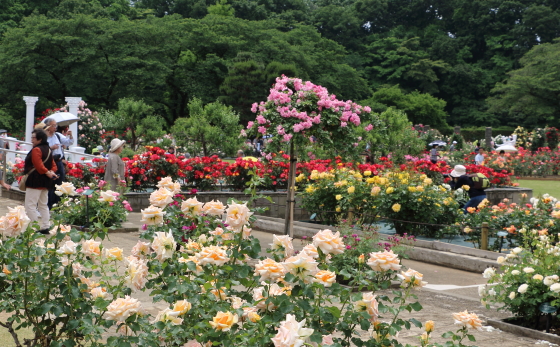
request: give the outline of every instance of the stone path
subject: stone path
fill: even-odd
[[[434,337],[441,336],[444,332],[458,329],[453,324],[452,313],[467,310],[478,314],[483,321],[488,318],[499,319],[505,318],[511,315],[492,309],[488,310],[480,304],[477,286],[485,283],[485,279],[479,274],[444,267],[410,260],[404,260],[403,264],[422,273],[425,281],[429,282],[428,286],[415,293],[423,307],[421,311],[403,315],[403,318],[413,317],[423,322],[432,319],[435,323]],[[484,332],[473,332],[477,340],[476,345],[483,347],[515,347],[540,345],[545,346],[555,346],[555,345],[499,331],[486,326]],[[103,242],[106,247],[118,246],[124,249],[126,255],[136,243],[139,237],[140,232],[131,232],[129,233],[111,233],[108,240]],[[419,329],[414,328],[409,331],[403,331],[399,336],[400,342],[406,344],[419,345],[418,336],[423,332]],[[139,292],[134,294],[136,298],[141,299],[150,313],[155,314],[164,307],[161,303],[153,304],[149,299],[148,294]],[[272,234],[253,230],[253,235],[260,240],[264,251],[272,241]],[[125,227],[140,227],[141,213],[130,213]],[[17,206],[19,202],[0,197],[0,215],[5,215],[8,206]],[[301,242],[295,241],[294,245],[296,249],[302,247]],[[433,342],[445,342],[440,338],[435,338]],[[0,319],[5,318],[0,315]]]

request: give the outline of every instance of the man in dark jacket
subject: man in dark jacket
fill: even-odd
[[[466,167],[462,165],[456,165],[453,170],[449,175],[452,179],[449,183],[453,190],[456,190],[464,186],[468,186],[468,192],[470,199],[464,207],[466,213],[468,207],[472,207],[476,208],[486,197],[485,189],[475,189],[472,178],[466,174]]]
[[[50,213],[47,205],[48,201],[48,191],[53,185],[53,180],[58,177],[56,174],[57,167],[47,141],[47,135],[43,130],[35,129],[32,133],[31,140],[33,147],[25,159],[24,174],[30,173],[26,181],[25,210],[32,223],[39,220],[39,214],[41,217],[40,232],[48,235],[50,227]]]

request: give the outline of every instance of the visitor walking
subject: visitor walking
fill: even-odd
[[[479,148],[478,154],[475,157],[475,164],[478,165],[484,165],[485,156],[484,155],[484,150],[483,148]]]
[[[105,169],[105,174],[104,179],[107,183],[109,187],[107,188],[115,191],[122,187],[126,185],[121,181],[125,181],[124,168],[124,163],[120,156],[123,149],[126,141],[115,138],[111,142],[111,144],[108,156],[108,160]]]
[[[470,200],[465,204],[464,208],[464,212],[467,213],[467,208],[472,207],[476,208],[486,197],[485,189],[479,189],[475,188],[473,180],[470,176],[466,174],[466,167],[462,165],[456,165],[453,170],[449,175],[452,179],[449,183],[453,191],[468,185],[468,193]]]
[[[65,162],[63,146],[71,146],[74,142],[71,131],[67,131],[68,138],[62,134],[57,132],[57,123],[55,119],[47,118],[44,121],[48,144],[52,152],[53,157],[56,164],[58,177],[53,184],[57,185],[61,185],[65,180]],[[54,205],[60,201],[60,197],[55,194],[54,185],[48,192],[48,206],[50,210]]]
[[[43,234],[49,234],[50,224],[50,214],[48,206],[48,192],[54,185],[54,179],[58,178],[56,176],[57,166],[53,158],[52,150],[50,150],[47,138],[47,134],[42,130],[36,129],[32,131],[31,140],[33,147],[31,151],[27,154],[24,164],[24,170],[23,174],[29,174],[26,183],[26,189],[24,206],[27,214],[31,222],[38,221],[40,214],[41,220],[39,232]]]
[[[3,149],[9,149],[9,144],[3,140],[3,139],[7,133],[7,130],[3,129],[0,129],[0,148]],[[0,170],[0,185],[6,189],[6,190],[10,190],[11,186],[6,183],[5,182],[3,175],[5,170],[1,169]],[[8,154],[4,151],[0,151],[0,163],[3,163],[4,156]]]
[[[438,157],[439,157],[439,153],[437,149],[438,145],[434,144],[432,147],[432,149],[430,151],[430,159],[433,164],[437,163]]]
[[[449,152],[451,152],[455,151],[455,147],[457,143],[457,141],[453,141],[450,147],[449,148]]]

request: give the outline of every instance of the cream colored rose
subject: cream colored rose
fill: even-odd
[[[102,253],[101,252],[100,248],[101,242],[93,241],[95,240],[91,239],[82,242],[82,253],[83,253],[87,256],[98,256]]]
[[[392,250],[388,251],[386,250],[382,252],[374,252],[370,253],[370,257],[367,263],[374,271],[382,272],[391,271],[397,271],[401,269],[402,265],[400,265],[400,261],[397,254],[394,254]]]
[[[317,259],[319,258],[319,254],[316,246],[312,244],[307,244],[302,250],[302,252],[306,253],[306,254],[315,259]]]
[[[152,247],[156,254],[156,258],[161,261],[172,257],[175,251],[176,247],[176,243],[173,236],[171,230],[167,233],[163,232],[156,232],[156,235],[152,243]]]
[[[68,233],[70,232],[72,228],[71,225],[55,225],[54,228],[49,231],[49,234],[52,235],[56,235],[58,232],[63,233]]]
[[[8,207],[9,212],[4,216],[0,218],[0,233],[7,237],[15,237],[19,235],[24,232],[27,228],[30,222],[30,220],[26,214],[24,206],[18,206],[14,208]]]
[[[96,287],[92,289],[91,288],[90,293],[93,299],[100,298],[104,298],[107,296],[107,292],[106,288],[102,287]]]
[[[143,242],[139,240],[136,245],[132,248],[131,253],[134,256],[140,259],[144,258],[151,253],[151,244],[147,242]]]
[[[529,284],[523,284],[519,286],[517,290],[520,294],[523,294],[527,292],[529,286],[527,285]]]
[[[124,322],[128,318],[134,314],[139,313],[141,309],[141,305],[140,301],[129,296],[125,296],[125,298],[118,298],[111,302],[107,308],[106,317],[108,320],[112,320],[118,322]]]
[[[168,176],[159,181],[157,187],[160,188],[164,188],[172,192],[173,194],[174,195],[180,193],[181,189],[180,183],[176,182],[173,182],[172,178]]]
[[[406,288],[411,287],[416,288],[414,289],[419,289],[427,284],[427,282],[422,281],[423,277],[424,276],[420,273],[412,269],[410,269],[405,272],[401,271],[401,274],[397,275],[397,276],[402,282],[402,286]]]
[[[539,274],[535,274],[532,278],[536,280],[541,281],[544,279],[544,276]]]
[[[284,257],[289,257],[293,255],[295,253],[292,242],[292,238],[287,235],[277,236],[279,235],[273,235],[273,243],[269,245],[271,245],[271,250],[274,252],[282,252],[284,253]]]
[[[114,202],[116,201],[118,196],[119,196],[119,193],[111,191],[112,190],[108,190],[106,191],[102,191],[98,194],[100,194],[100,198],[98,198],[98,201],[105,202]]]
[[[149,200],[151,205],[156,206],[162,208],[164,208],[173,201],[173,196],[174,196],[173,192],[163,187],[151,193]]]
[[[203,268],[202,268],[198,259],[196,256],[191,256],[187,258],[182,257],[177,261],[180,263],[186,263],[193,262],[195,265],[197,270],[193,271],[197,274],[199,274],[203,272]]]
[[[56,252],[59,254],[71,255],[76,253],[77,244],[72,241],[67,241],[63,243]]]
[[[288,272],[301,279],[306,283],[310,283],[312,281],[312,277],[318,272],[318,263],[312,258],[305,253],[301,253],[285,260],[282,264],[286,270]]]
[[[123,259],[123,249],[122,249],[118,247],[114,247],[109,249],[107,248],[106,248],[103,250],[104,256],[106,259],[111,260],[119,260],[119,261]]]
[[[560,283],[555,283],[550,286],[550,290],[556,293],[560,293]]]
[[[267,310],[271,311],[277,309],[272,302],[266,303],[266,298],[284,295],[290,295],[292,287],[286,286],[281,287],[275,283],[268,286],[267,288],[263,287],[258,287],[253,290],[253,301],[255,304],[256,309],[263,310]]]
[[[472,313],[470,315],[466,309],[464,312],[454,313],[453,316],[455,323],[453,324],[459,325],[465,327],[469,329],[475,329],[481,331],[482,329],[482,323],[481,321],[476,314]]]
[[[222,202],[212,200],[212,201],[205,203],[202,209],[203,212],[208,215],[215,216],[222,216],[224,213],[225,207]]]
[[[231,303],[232,308],[235,309],[240,309],[245,303],[246,305],[246,301],[236,296],[231,296],[227,298]]]
[[[213,319],[213,320],[209,322],[211,326],[215,329],[219,331],[223,331],[225,332],[231,330],[232,326],[238,322],[238,315],[230,312],[225,312],[219,311]]]
[[[202,211],[203,203],[198,201],[196,197],[192,198],[190,198],[185,201],[182,202],[181,206],[181,210],[185,215],[193,217],[200,215],[201,211]]]
[[[171,309],[167,308],[162,311],[159,312],[152,323],[152,324],[160,321],[163,322],[169,322],[173,324],[174,325],[178,325],[182,324],[183,320],[184,319],[178,318],[178,316],[179,312],[173,311]]]
[[[173,311],[179,312],[179,316],[184,314],[188,312],[192,308],[192,304],[186,300],[181,300],[177,302],[176,302],[173,307]]]
[[[261,316],[256,312],[252,312],[252,311],[247,313],[247,318],[253,323],[255,323],[261,320]]]
[[[129,288],[135,290],[139,290],[143,289],[147,281],[147,278],[149,271],[147,264],[147,260],[140,259],[133,256],[126,257],[127,267],[125,271],[125,282]]]
[[[381,190],[382,189],[378,186],[374,186],[373,188],[372,186],[371,193],[369,193],[373,196],[375,196],[379,195],[379,194]]]
[[[332,286],[332,284],[336,282],[336,274],[333,272],[326,270],[321,270],[315,274],[314,282],[322,284],[326,287],[328,287]]]
[[[203,266],[207,264],[211,264],[215,265],[220,266],[224,264],[230,260],[224,248],[217,246],[209,246],[207,247],[203,247],[201,251],[197,254],[197,258],[199,262],[199,264]]]
[[[163,224],[163,217],[166,213],[160,208],[152,205],[150,205],[147,209],[141,210],[142,216],[141,222],[142,222],[148,225],[159,225]]]
[[[249,219],[253,212],[250,212],[249,208],[248,208],[246,203],[244,204],[230,203],[226,211],[226,215],[227,215],[225,223],[237,230],[241,230],[242,227],[249,223]]]
[[[306,342],[307,338],[313,334],[314,330],[308,328],[304,328],[305,323],[305,319],[300,322],[297,322],[295,316],[288,313],[285,321],[281,322],[280,326],[276,335],[271,339],[275,347],[280,347],[303,346]]]
[[[55,185],[56,190],[55,193],[56,195],[60,196],[64,195],[68,195],[72,196],[77,194],[75,190],[75,188],[73,184],[69,182],[64,182],[60,185]]]
[[[275,281],[279,279],[279,278],[283,278],[286,273],[286,271],[283,265],[273,260],[273,259],[268,258],[261,261],[255,265],[255,269],[254,274],[260,277],[259,281],[267,281],[265,280]]]
[[[378,302],[375,295],[371,292],[367,292],[362,294],[362,299],[354,303],[354,309],[357,311],[363,311],[367,312],[370,316],[370,321],[377,321],[379,313],[378,308]]]
[[[313,236],[313,245],[318,248],[325,254],[340,254],[344,252],[345,246],[343,242],[339,232],[334,233],[330,230],[326,229],[318,232]]]

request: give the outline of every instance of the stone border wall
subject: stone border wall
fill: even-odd
[[[255,201],[254,207],[267,207],[268,210],[258,215],[285,219],[287,192],[262,192],[262,194],[270,197],[272,202],[262,198]],[[509,203],[522,203],[522,194],[527,194],[527,200],[533,196],[532,189],[511,187],[512,188],[491,188],[486,190],[487,196],[492,204],[498,204],[505,198],[509,199]],[[200,192],[196,194],[198,201],[204,202],[208,202],[213,200],[220,201],[225,205],[230,197],[243,202],[248,200],[249,196],[241,192],[211,191],[213,192]],[[150,193],[125,193],[126,198],[135,212],[139,212],[149,206],[149,199]],[[310,213],[301,207],[301,198],[296,196],[296,204],[294,214],[294,220],[298,221],[309,220]],[[2,188],[2,197],[8,198],[13,200],[24,201],[25,193],[16,188],[7,191]]]

